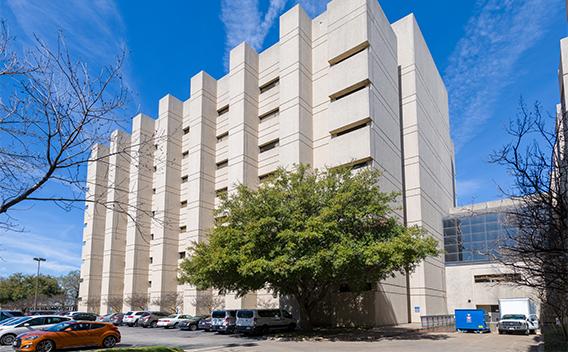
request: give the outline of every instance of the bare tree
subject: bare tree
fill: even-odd
[[[101,297],[99,296],[89,296],[85,301],[84,303],[87,308],[88,313],[89,312],[98,312],[100,308],[101,301]]]
[[[146,310],[149,302],[149,298],[148,295],[140,294],[132,294],[134,295],[127,296],[124,300],[124,302],[128,304],[132,310]]]
[[[114,313],[121,312],[123,308],[124,299],[120,296],[110,296],[106,298],[105,297],[104,303],[109,307],[110,311]]]
[[[220,295],[214,293],[210,290],[204,292],[200,292],[196,297],[191,300],[191,303],[196,309],[197,314],[208,314],[212,311],[216,309],[220,309],[224,308],[225,302],[224,297]]]
[[[153,300],[151,304],[161,307],[162,310],[169,313],[180,313],[183,309],[183,295],[178,292],[172,292],[161,295],[162,296]]]
[[[47,43],[36,37],[33,47],[22,55],[9,50],[13,41],[3,21],[0,32],[0,85],[2,89],[0,97],[0,228],[7,230],[21,230],[13,215],[15,210],[31,202],[49,201],[67,210],[86,202],[97,203],[106,208],[130,215],[134,210],[145,212],[148,217],[152,215],[148,209],[133,209],[131,204],[108,200],[106,196],[96,197],[85,196],[91,185],[87,184],[85,168],[88,163],[98,161],[106,163],[111,156],[118,155],[141,167],[152,167],[139,164],[140,154],[152,153],[151,148],[156,141],[156,136],[145,138],[137,145],[131,145],[94,156],[92,152],[96,145],[109,143],[112,131],[123,127],[124,118],[122,114],[127,100],[127,90],[122,80],[121,71],[125,56],[124,51],[117,56],[114,64],[98,69],[88,66],[85,62],[73,58],[61,35],[55,47],[50,47]],[[103,187],[113,187],[120,191],[130,192],[121,185],[113,185],[105,183]],[[50,191],[49,185],[55,185],[56,191]]]
[[[491,162],[505,166],[515,181],[510,189],[502,189],[503,193],[512,198],[515,205],[506,211],[508,219],[518,230],[508,232],[500,247],[500,261],[518,275],[512,276],[517,284],[535,289],[542,300],[545,323],[556,328],[564,340],[568,340],[568,162],[565,143],[566,117],[561,115],[555,117],[545,118],[538,103],[530,111],[521,100],[518,116],[511,122],[507,131],[513,140],[491,156]]]

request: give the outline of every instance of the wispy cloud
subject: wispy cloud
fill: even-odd
[[[323,11],[328,0],[269,0],[268,9],[263,13],[259,6],[259,0],[223,0],[221,8],[221,19],[224,24],[226,36],[224,61],[226,69],[228,68],[228,55],[230,50],[242,42],[246,42],[257,51],[261,50],[267,35],[274,24],[282,13],[288,3],[295,4],[299,3],[306,11],[312,17],[317,15]]]
[[[459,199],[465,199],[470,198],[475,196],[482,187],[483,183],[481,180],[476,179],[460,180],[458,179],[456,182],[456,188],[458,195]]]
[[[473,138],[482,126],[491,116],[499,100],[500,95],[506,87],[515,82],[516,65],[526,51],[532,48],[550,27],[552,20],[562,12],[562,0],[477,0],[475,13],[467,23],[464,36],[459,41],[449,59],[448,67],[444,75],[449,93],[453,127],[453,137],[458,151]]]

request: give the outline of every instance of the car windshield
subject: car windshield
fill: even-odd
[[[503,316],[502,319],[506,319],[521,320],[525,320],[526,318],[526,316],[522,314],[507,314]]]
[[[68,322],[61,322],[63,323],[59,323],[52,326],[44,329],[45,331],[56,332],[62,331],[72,325],[72,323]]]
[[[237,313],[237,317],[240,318],[252,318],[253,316],[253,311],[249,310],[239,310]]]
[[[11,322],[20,318],[9,318],[5,320],[0,322],[0,326],[3,325],[7,325]]]
[[[173,315],[170,315],[166,318],[177,318],[177,315],[175,314],[171,314]]]
[[[224,312],[226,311],[213,311],[212,316],[214,318],[225,318],[226,313]]]

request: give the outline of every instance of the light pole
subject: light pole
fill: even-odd
[[[37,302],[39,286],[40,265],[41,262],[47,260],[44,258],[38,257],[34,257],[33,260],[38,262],[37,270],[36,283],[35,291],[34,304],[34,310],[37,310]]]

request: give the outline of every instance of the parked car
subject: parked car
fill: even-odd
[[[83,312],[70,312],[67,316],[74,320],[79,321],[95,321],[99,318],[98,317],[97,315],[93,313]]]
[[[43,330],[31,331],[20,335],[14,340],[13,347],[15,351],[29,352],[33,351],[50,352],[61,349],[70,348],[97,346],[105,348],[113,348],[121,339],[121,335],[117,328],[111,323],[97,322],[84,322],[71,321],[59,323]]]
[[[0,310],[0,322],[1,322],[7,319],[15,317],[23,316],[23,314],[21,311],[11,310]]]
[[[168,313],[156,311],[157,312],[148,312],[151,313],[139,319],[139,326],[141,326],[145,328],[149,327],[154,328],[158,326],[157,324],[158,324],[159,319],[166,317],[169,315]]]
[[[260,333],[265,334],[272,330],[284,330],[293,331],[296,327],[297,322],[288,311],[279,309],[252,309],[248,310],[238,310],[236,316],[236,331],[243,333]]]
[[[12,317],[14,318],[9,318],[4,320],[0,322],[0,326],[7,325],[9,325],[11,322],[21,318],[22,317]]]
[[[198,326],[198,330],[203,330],[207,332],[210,332],[211,330],[211,323],[212,319],[213,318],[209,317],[199,321]]]
[[[22,317],[14,321],[7,325],[0,326],[0,345],[11,345],[15,340],[18,335],[31,331],[48,327],[62,322],[69,321],[69,317],[47,315],[43,316],[32,316]]]
[[[130,312],[122,313],[117,313],[112,317],[110,322],[111,322],[116,326],[122,326],[123,324],[123,318],[127,315],[129,315],[133,313],[129,311]]]
[[[26,313],[26,315],[32,316],[37,315],[61,315],[58,311],[52,310],[31,310]]]
[[[235,331],[236,315],[237,310],[214,310],[211,315],[212,319],[211,320],[211,330],[218,332],[225,333],[232,333]]]
[[[123,318],[123,324],[124,324],[130,327],[137,326],[138,326],[140,319],[141,318],[146,316],[150,314],[150,312],[144,311],[134,311],[130,313],[132,314],[125,315]]]
[[[157,323],[158,328],[159,327],[170,328],[177,328],[180,323],[180,322],[188,320],[188,319],[192,317],[190,315],[182,314],[173,314],[163,318],[159,319]]]
[[[180,322],[178,326],[180,330],[187,330],[194,331],[199,329],[199,325],[201,321],[211,317],[204,315],[199,315],[197,316],[193,316],[188,319],[184,321]]]

